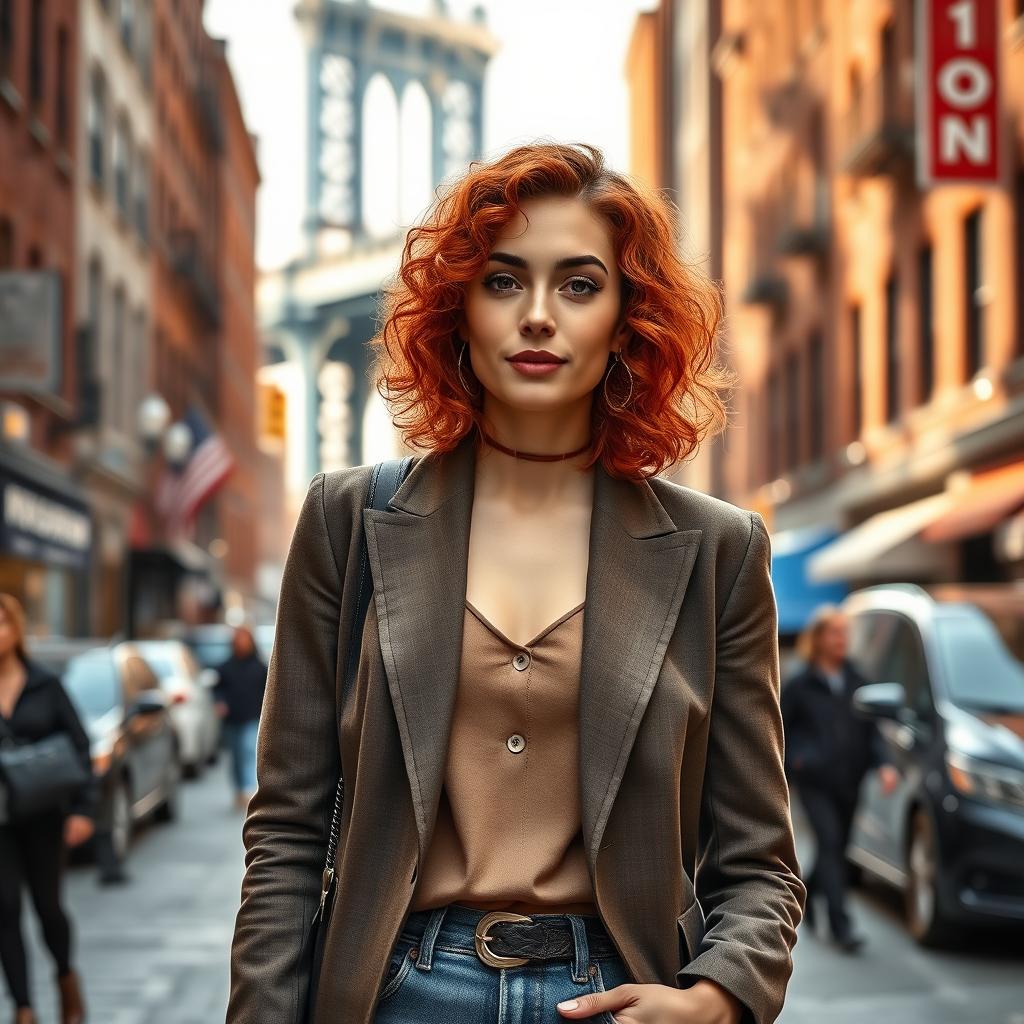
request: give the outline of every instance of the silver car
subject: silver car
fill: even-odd
[[[158,677],[161,688],[169,696],[171,721],[177,734],[184,773],[190,777],[197,777],[205,765],[216,761],[219,749],[220,721],[215,712],[212,690],[217,681],[216,673],[201,666],[188,646],[183,641],[170,639],[135,640],[134,645]]]

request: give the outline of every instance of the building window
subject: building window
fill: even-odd
[[[136,184],[134,220],[136,229],[141,240],[146,243],[149,238],[149,171],[147,155],[143,150],[136,153],[136,169],[135,180]]]
[[[899,390],[900,386],[899,367],[900,352],[899,337],[899,292],[898,279],[895,274],[890,274],[885,286],[886,318],[885,340],[886,362],[885,404],[886,422],[891,423],[898,418],[900,410]]]
[[[769,467],[770,478],[774,479],[780,475],[783,469],[781,456],[782,446],[783,412],[779,383],[780,375],[777,369],[768,376],[766,388],[768,411],[768,442],[767,463]]]
[[[69,64],[71,59],[69,49],[69,34],[67,28],[63,25],[58,28],[57,37],[56,98],[55,123],[56,136],[60,145],[66,147],[69,140],[69,106],[68,83]]]
[[[1015,343],[1014,354],[1019,357],[1024,355],[1024,289],[1024,239],[1024,169],[1016,173],[1015,184],[1015,256],[1016,260],[1015,279],[1017,283],[1016,292],[1016,314],[1017,328],[1015,334]]]
[[[111,405],[108,414],[108,422],[113,428],[120,429],[124,424],[123,407],[125,400],[126,369],[125,324],[125,298],[123,288],[118,287],[114,294],[113,303],[113,317],[111,347],[111,369],[110,386],[107,393]]]
[[[793,351],[786,358],[785,412],[786,416],[786,450],[787,468],[791,469],[798,466],[801,460],[800,443],[800,368],[799,355]]]
[[[0,76],[5,77],[9,76],[14,40],[14,8],[15,0],[0,0]]]
[[[931,244],[926,244],[920,250],[918,256],[919,290],[919,330],[920,399],[923,404],[930,400],[934,387],[934,332],[933,293],[933,252]]]
[[[851,361],[852,367],[852,435],[854,439],[860,438],[863,428],[863,384],[862,361],[862,335],[861,310],[859,305],[852,305],[850,311]]]
[[[819,460],[823,455],[826,428],[823,403],[825,392],[823,339],[820,332],[816,331],[812,334],[809,345],[810,397],[809,420],[809,436],[811,444],[811,460]]]
[[[94,343],[98,344],[101,335],[102,325],[103,281],[102,265],[98,256],[94,256],[89,264],[88,277],[87,312],[90,329],[94,339]]]
[[[132,157],[130,132],[126,118],[122,116],[118,119],[114,136],[113,163],[115,201],[121,213],[128,219],[131,215],[131,204],[130,193]]]
[[[40,106],[43,100],[45,72],[44,52],[45,38],[44,0],[32,0],[30,9],[29,36],[29,69],[28,92],[30,104],[35,107]]]
[[[94,69],[91,76],[88,115],[89,155],[90,173],[93,181],[102,188],[105,183],[105,144],[107,109],[106,86],[102,74],[98,69]]]
[[[0,270],[13,268],[14,262],[14,231],[12,222],[6,218],[0,217]]]
[[[120,0],[120,34],[122,42],[128,51],[132,53],[135,31],[135,5],[134,0]]]
[[[980,206],[969,214],[964,223],[964,267],[966,322],[966,370],[968,379],[972,378],[983,365],[985,349],[985,332],[982,286],[983,281],[981,236],[982,228],[982,210]]]

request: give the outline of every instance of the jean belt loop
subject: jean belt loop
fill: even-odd
[[[584,920],[580,915],[570,914],[567,917],[571,925],[574,939],[574,955],[572,972],[573,980],[580,983],[587,982],[590,957],[588,940]]]
[[[447,904],[433,909],[424,930],[415,965],[417,969],[425,971],[431,970],[433,953],[436,939],[441,927],[447,908]]]

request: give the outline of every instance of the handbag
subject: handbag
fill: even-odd
[[[3,783],[6,819],[17,821],[58,807],[88,784],[91,778],[91,769],[85,767],[69,733],[57,732],[36,741],[19,743],[4,718],[0,715],[0,779]]]
[[[344,795],[344,779],[339,777],[336,791],[319,906],[313,916],[300,955],[300,966],[308,967],[310,980],[302,1024],[312,1024],[323,959],[325,938],[333,904],[334,880],[334,867]],[[343,687],[343,700],[354,680],[364,623],[373,586],[372,576],[368,569],[368,557],[364,530],[360,529],[360,565],[358,590]],[[412,455],[376,463],[372,471],[365,503],[366,508],[385,509],[414,462]]]

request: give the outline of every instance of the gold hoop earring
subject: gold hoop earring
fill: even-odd
[[[628,365],[622,357],[620,351],[615,351],[614,356],[615,360],[605,375],[603,387],[605,400],[609,408],[615,411],[621,411],[625,409],[631,399],[633,391],[633,376]],[[620,364],[625,368],[629,378],[629,391],[625,400],[621,405],[615,405],[609,400],[607,385],[608,379],[615,366]]]
[[[468,347],[468,342],[464,341],[457,361],[457,370],[461,385],[466,393],[472,397],[475,397],[474,393],[470,390],[465,381],[462,370],[462,362],[463,356]]]

